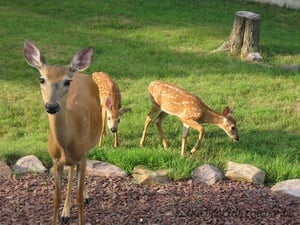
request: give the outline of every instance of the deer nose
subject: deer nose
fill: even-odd
[[[239,136],[235,136],[234,139],[234,141],[239,141]]]
[[[53,114],[57,113],[60,109],[60,108],[59,104],[55,102],[56,103],[50,102],[49,102],[45,104],[45,108],[47,113]]]
[[[114,133],[118,130],[117,129],[116,127],[112,127],[111,130],[112,133]]]

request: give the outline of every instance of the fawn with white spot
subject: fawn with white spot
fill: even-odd
[[[120,122],[121,116],[132,109],[128,108],[121,109],[122,106],[121,101],[121,95],[119,87],[115,81],[106,73],[102,72],[94,72],[92,75],[93,80],[97,85],[99,89],[99,92],[102,110],[102,122],[101,133],[100,137],[99,146],[102,146],[106,128],[105,123],[106,118],[107,120],[107,124],[109,129],[114,135],[114,147],[119,147],[119,143],[118,126]]]
[[[183,124],[183,130],[181,152],[182,157],[184,154],[189,128],[191,127],[195,129],[199,132],[198,138],[194,146],[190,152],[193,153],[199,148],[201,140],[204,134],[204,129],[201,123],[209,123],[214,124],[223,129],[227,135],[237,142],[239,139],[238,132],[235,120],[231,116],[232,111],[229,107],[225,107],[223,114],[221,114],[211,109],[197,96],[186,91],[181,88],[169,83],[162,81],[152,81],[148,88],[152,105],[151,111],[149,112],[145,121],[145,125],[140,143],[141,146],[144,146],[147,130],[150,123],[154,116],[158,113],[155,123],[163,144],[164,148],[169,148],[162,128],[162,123],[167,116],[168,115],[173,115],[178,117]]]

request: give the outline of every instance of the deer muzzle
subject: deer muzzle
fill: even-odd
[[[234,135],[233,140],[237,142],[238,140],[239,142],[239,136],[235,136]]]
[[[45,108],[46,112],[50,114],[54,114],[58,112],[60,109],[60,107],[58,103],[56,102],[49,102],[45,104]]]
[[[117,129],[116,127],[112,127],[111,130],[112,133],[114,133],[118,130]]]

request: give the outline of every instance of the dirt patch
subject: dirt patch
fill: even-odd
[[[131,225],[142,224],[161,225],[186,224],[190,225],[219,224],[253,225],[264,224],[273,225],[289,224],[293,225],[300,224],[300,200],[288,196],[280,197],[273,196],[268,188],[244,183],[227,181],[211,186],[191,181],[175,182],[167,185],[141,186],[131,183],[131,177],[115,179],[110,179],[90,176],[86,178],[87,188],[92,201],[84,207],[86,224],[117,225]],[[53,207],[53,185],[51,176],[46,172],[45,174],[28,174],[15,178],[0,180],[0,225],[17,225],[50,224]],[[78,210],[76,203],[75,192],[73,188],[71,216],[69,224],[78,224],[77,218]]]

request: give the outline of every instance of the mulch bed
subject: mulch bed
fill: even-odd
[[[226,181],[210,186],[200,183],[196,183],[191,180],[171,183],[166,185],[141,185],[133,184],[131,177],[113,179],[90,176],[86,178],[87,189],[92,200],[84,209],[85,213],[85,224],[90,225],[98,224],[105,225],[137,225],[141,224],[162,225],[203,225],[207,224],[226,225],[258,225],[262,224],[271,225],[293,225],[300,224],[300,200],[289,196],[278,197],[271,194],[269,188],[238,182]],[[0,225],[17,225],[50,224],[53,210],[53,185],[51,175],[46,173],[43,174],[26,174],[19,177],[14,177],[7,179],[0,178]],[[76,204],[75,183],[74,181],[72,200],[73,204],[69,225],[78,224],[78,209]],[[63,204],[61,204],[61,212]]]

